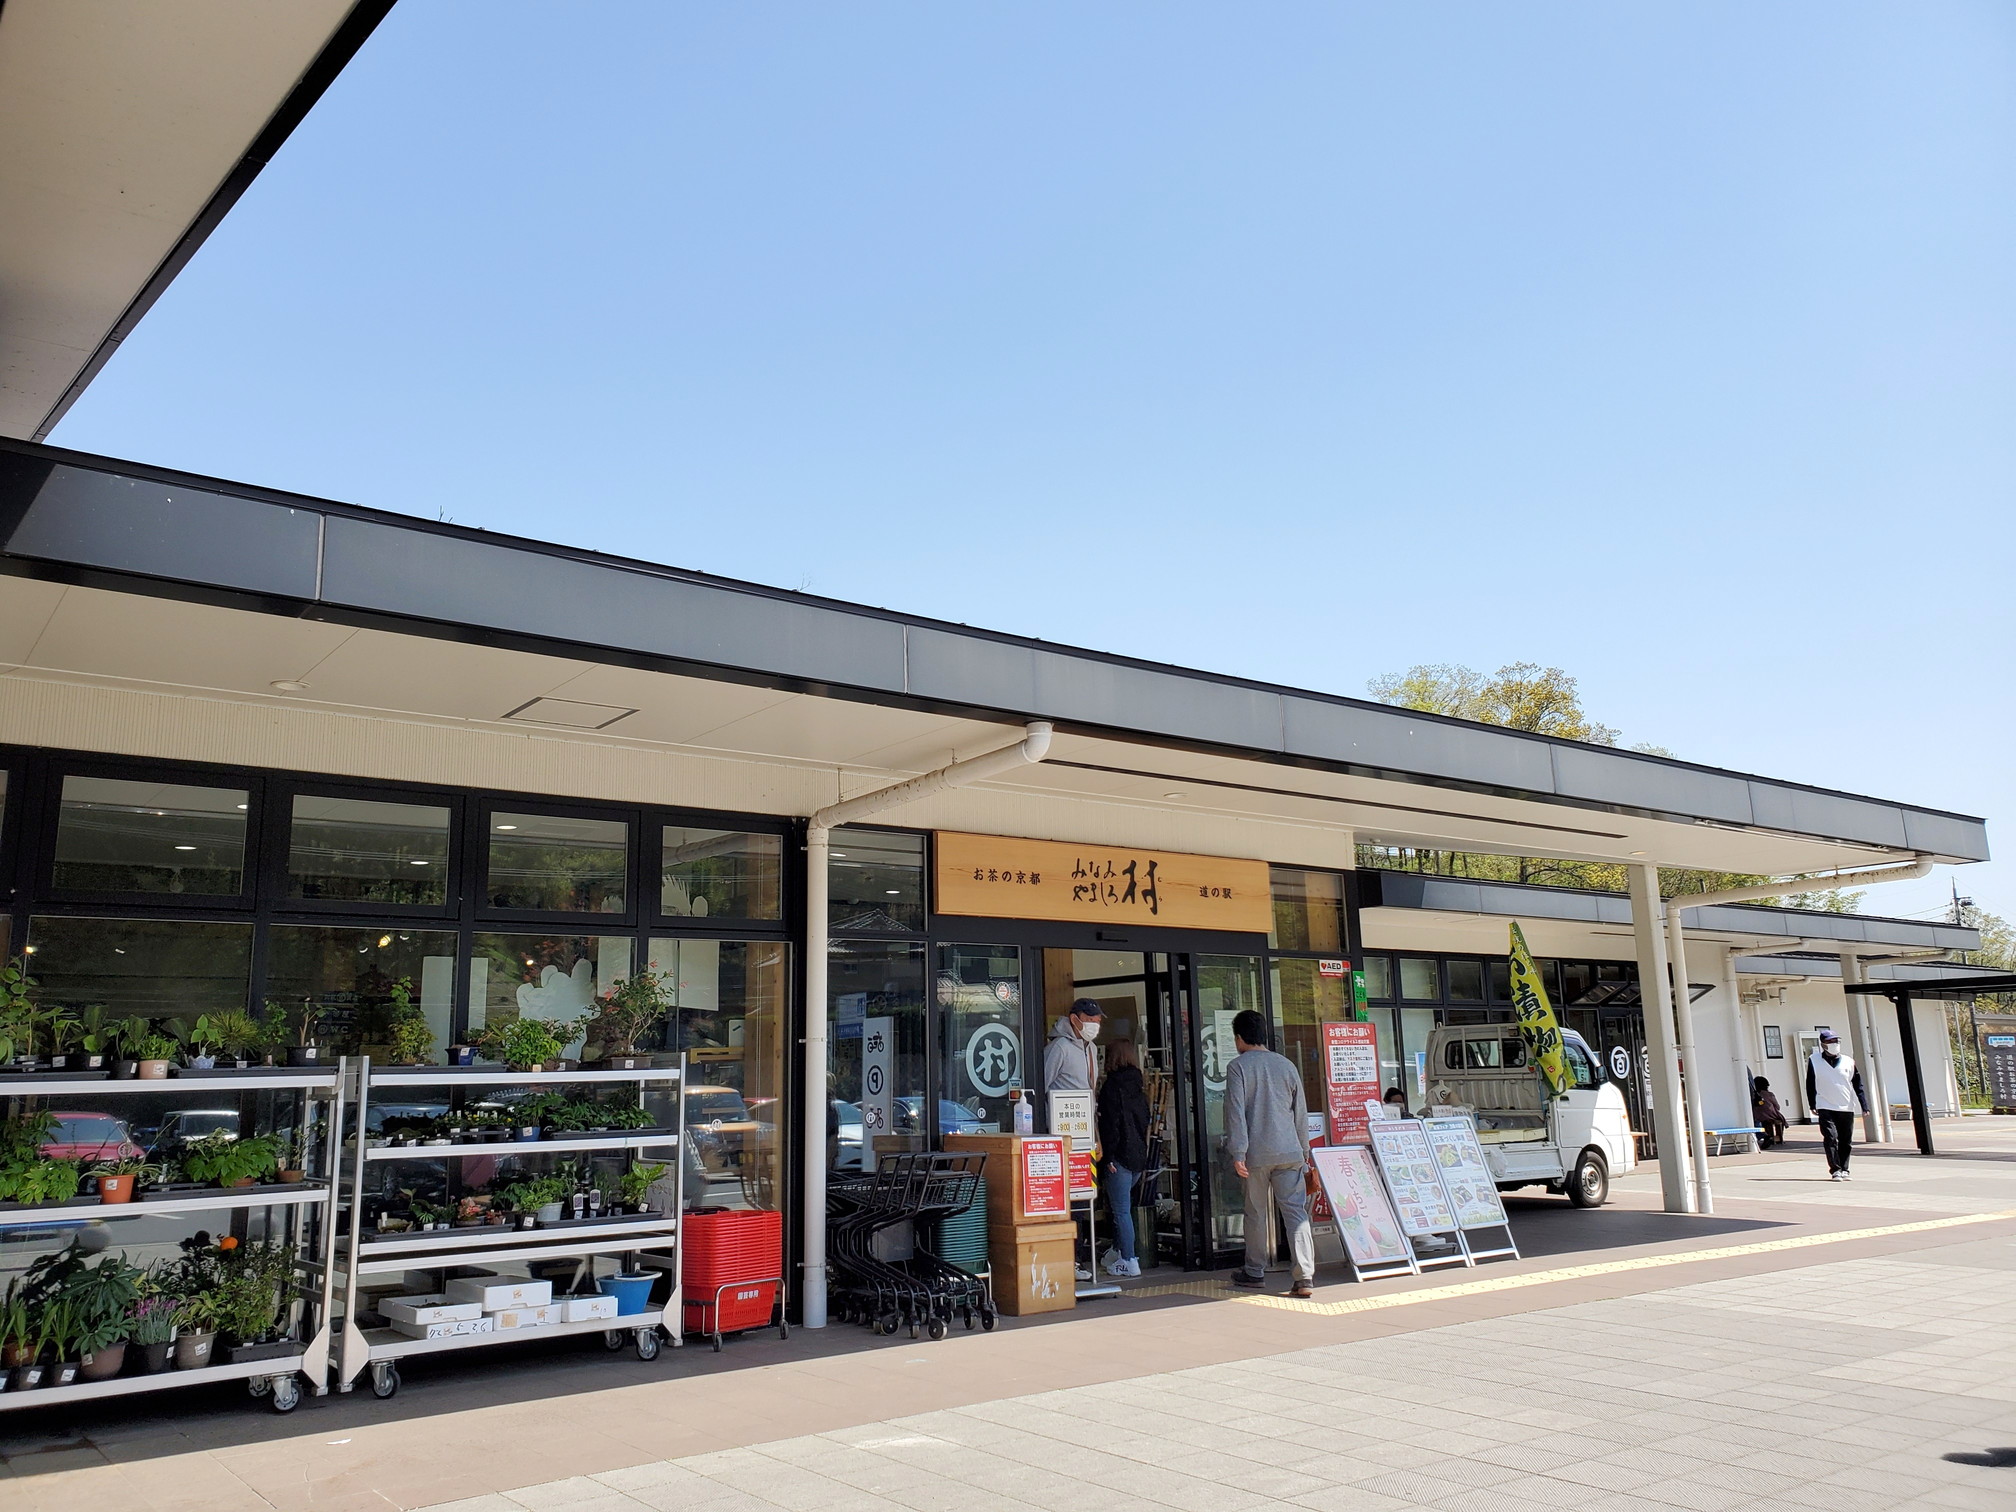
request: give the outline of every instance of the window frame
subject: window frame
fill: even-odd
[[[64,755],[51,760],[43,770],[37,854],[29,889],[36,902],[53,901],[95,910],[168,908],[179,914],[192,909],[208,909],[249,914],[257,911],[263,870],[267,784],[265,776],[247,769],[145,761],[119,762],[85,756]],[[175,781],[177,785],[245,791],[247,800],[246,825],[240,865],[241,887],[236,894],[101,890],[57,887],[55,880],[64,780],[72,776],[117,781]]]
[[[644,810],[635,806],[603,807],[543,799],[522,800],[512,797],[486,794],[466,807],[465,842],[470,848],[468,893],[476,922],[554,926],[600,924],[611,928],[578,928],[574,933],[597,934],[639,930],[647,917],[642,911],[639,838]],[[623,911],[605,912],[508,908],[490,903],[489,871],[492,816],[507,812],[543,817],[624,823],[627,827]]]
[[[646,807],[640,821],[649,832],[649,859],[643,870],[640,919],[646,934],[689,934],[704,937],[735,938],[745,933],[755,939],[785,933],[798,913],[804,880],[802,827],[788,819],[708,811]],[[718,830],[747,834],[776,835],[780,841],[780,913],[777,919],[673,916],[663,914],[664,830],[669,827]],[[929,862],[927,853],[927,894]]]
[[[268,910],[276,914],[313,914],[339,918],[378,916],[416,920],[453,920],[459,916],[458,894],[466,893],[466,796],[447,789],[385,787],[311,780],[276,780],[269,787],[268,854],[261,858],[265,879],[273,890]],[[289,896],[294,800],[302,796],[446,808],[449,812],[445,899],[441,904],[396,904],[334,899],[312,899]]]

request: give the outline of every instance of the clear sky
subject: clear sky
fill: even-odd
[[[404,0],[51,439],[58,443],[1136,655],[1348,694],[1415,662],[1553,662],[1576,674],[1598,718],[1692,760],[1989,816],[1999,849],[2016,855],[2016,572],[2016,6],[1980,3],[1476,4],[615,3]],[[2016,914],[2016,870],[2004,862],[1960,874],[1982,905]],[[1945,880],[1871,894],[1871,911],[1926,912],[1944,899]]]

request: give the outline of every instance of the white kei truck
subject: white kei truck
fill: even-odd
[[[1627,1173],[1635,1166],[1635,1149],[1627,1105],[1620,1090],[1602,1074],[1599,1060],[1575,1032],[1562,1031],[1572,1084],[1564,1094],[1553,1097],[1515,1024],[1437,1027],[1430,1035],[1424,1068],[1429,1116],[1445,1105],[1473,1113],[1486,1160],[1501,1192],[1539,1184],[1584,1208],[1600,1207],[1607,1199],[1611,1175]]]

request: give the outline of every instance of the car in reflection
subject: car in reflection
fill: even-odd
[[[740,1090],[730,1086],[701,1084],[688,1087],[685,1108],[686,1129],[704,1170],[709,1172],[736,1171],[741,1168],[749,1151],[774,1132],[774,1125],[754,1118]]]
[[[167,1153],[192,1140],[219,1134],[235,1139],[241,1131],[240,1113],[234,1109],[184,1109],[171,1112],[162,1123],[145,1134],[144,1140],[149,1154]]]
[[[48,1159],[103,1161],[137,1158],[144,1152],[133,1139],[130,1127],[124,1118],[106,1112],[58,1110],[53,1112],[56,1124],[50,1138],[40,1146],[40,1154]]]
[[[863,1169],[863,1115],[858,1104],[836,1099],[831,1104],[833,1112],[829,1129],[837,1144],[833,1168],[840,1171],[857,1172]],[[952,1099],[938,1099],[938,1135],[999,1132],[998,1123]],[[920,1097],[898,1098],[891,1111],[892,1133],[899,1135],[914,1135],[922,1132],[924,1099]]]

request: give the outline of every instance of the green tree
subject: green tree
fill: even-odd
[[[1619,731],[1592,720],[1582,707],[1576,679],[1558,667],[1543,667],[1529,661],[1505,665],[1489,676],[1467,667],[1447,664],[1417,665],[1401,675],[1373,678],[1368,686],[1374,697],[1389,704],[1573,740],[1608,746],[1616,745]]]

